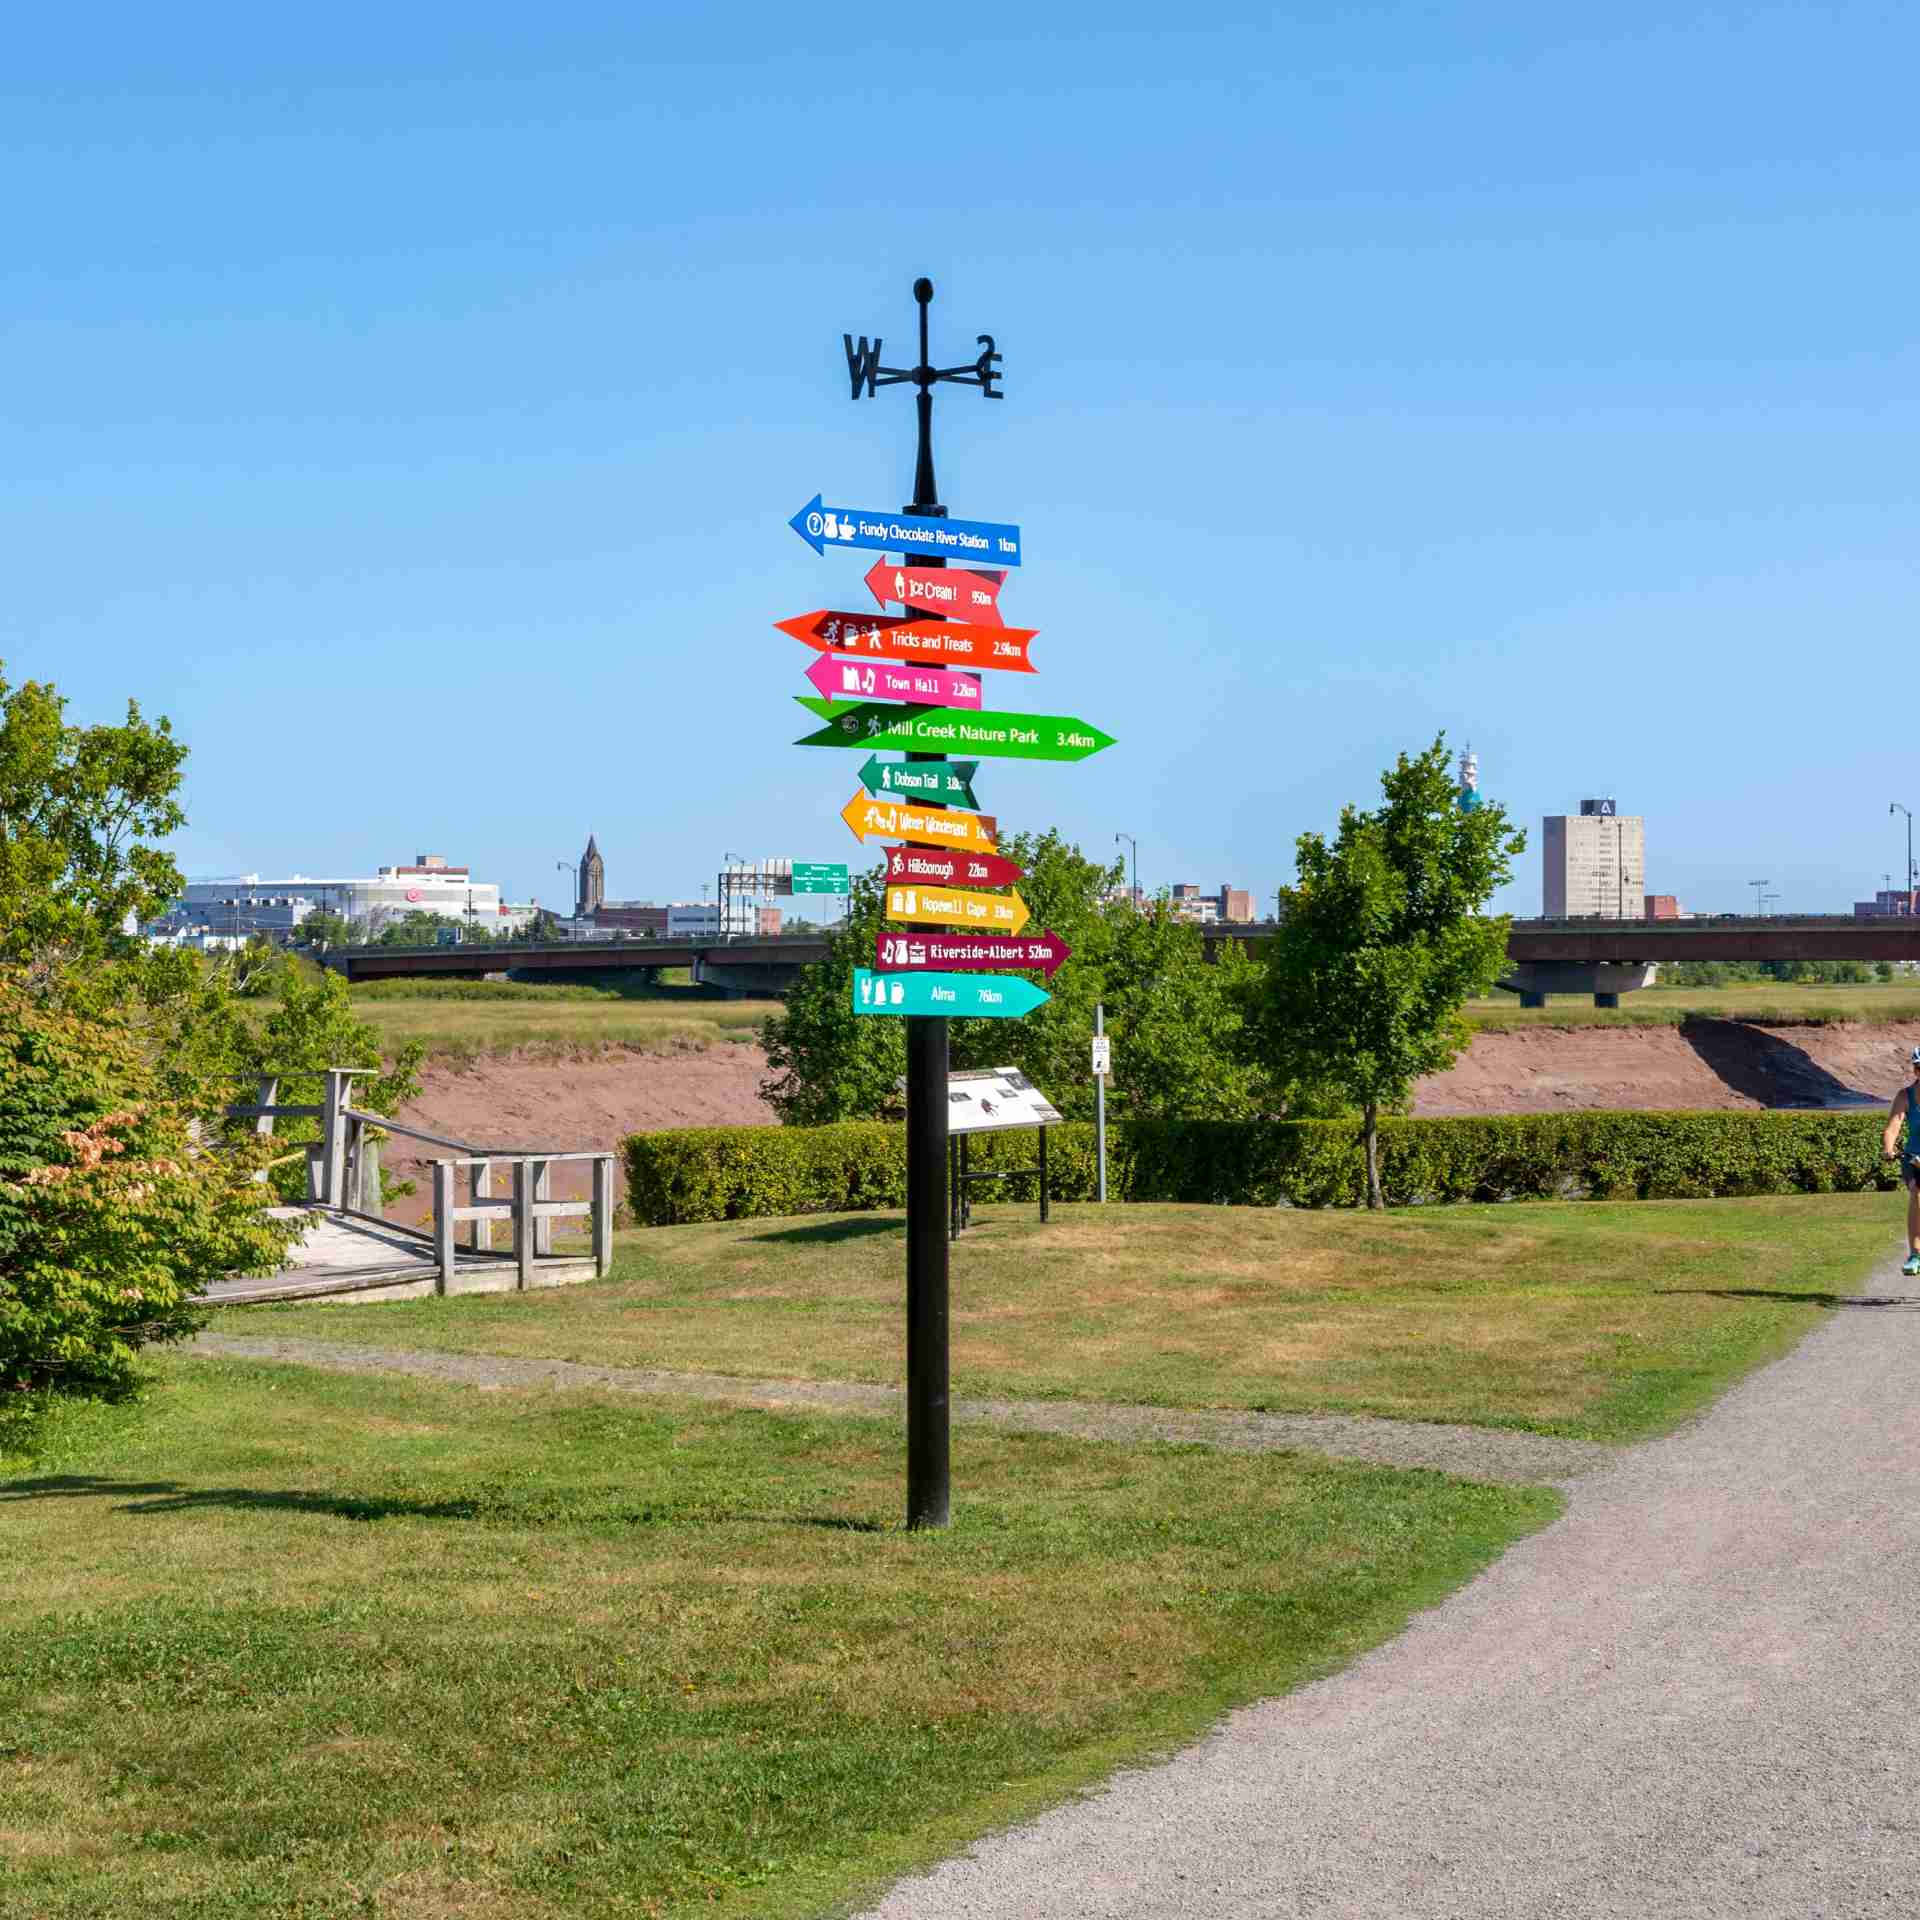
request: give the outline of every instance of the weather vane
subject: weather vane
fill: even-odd
[[[982,351],[974,362],[942,369],[930,364],[928,310],[934,291],[931,280],[923,277],[915,281],[913,291],[919,310],[919,365],[909,369],[881,366],[882,340],[843,335],[853,400],[875,394],[879,385],[911,383],[917,387],[918,441],[913,509],[929,512],[938,506],[931,451],[932,388],[940,382],[978,386],[989,399],[1005,398],[995,384],[1003,377],[998,370],[1002,358],[990,333],[975,337]]]

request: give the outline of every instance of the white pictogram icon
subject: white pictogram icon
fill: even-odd
[[[836,515],[833,511],[827,511],[824,515],[821,530],[827,539],[837,539],[839,535],[839,528]]]
[[[821,536],[824,532],[831,533],[831,519],[830,515],[823,523],[823,517],[818,511],[808,513],[806,523],[809,533],[816,538]]]
[[[904,998],[904,989],[902,983],[897,980],[891,983],[891,1003],[896,1006],[902,1005]]]

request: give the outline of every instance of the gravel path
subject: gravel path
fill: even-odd
[[[952,1406],[955,1421],[1113,1441],[1164,1440],[1252,1452],[1302,1450],[1396,1466],[1427,1467],[1478,1480],[1563,1485],[1619,1456],[1615,1449],[1596,1443],[1467,1427],[1346,1417],[1171,1410],[1080,1402],[957,1399]],[[480,1387],[539,1386],[682,1396],[770,1408],[825,1412],[898,1413],[905,1403],[901,1389],[860,1383],[781,1381],[702,1373],[607,1368],[568,1362],[380,1348],[317,1340],[202,1333],[188,1349],[202,1354],[283,1361],[337,1371],[391,1373]]]
[[[1572,1487],[1568,1513],[1394,1640],[1325,1682],[1233,1714],[1204,1742],[896,1886],[875,1920],[1168,1920],[1177,1915],[1219,1920],[1698,1920],[1913,1915],[1920,1904],[1920,1295],[1889,1271],[1875,1276],[1876,1297],[1852,1305],[1677,1435],[1636,1448]]]

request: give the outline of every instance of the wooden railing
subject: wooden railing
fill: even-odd
[[[275,1102],[281,1075],[262,1076],[256,1102],[229,1107],[229,1118],[253,1118],[258,1133],[271,1135],[275,1118],[313,1118],[321,1122],[322,1140],[307,1147],[309,1205],[379,1224],[386,1231],[420,1241],[437,1269],[437,1292],[447,1292],[456,1267],[455,1229],[466,1227],[470,1258],[492,1258],[494,1223],[507,1221],[518,1289],[533,1285],[536,1260],[553,1256],[553,1222],[564,1219],[586,1219],[596,1274],[604,1277],[612,1263],[613,1155],[602,1151],[483,1146],[405,1125],[349,1104],[350,1082],[374,1069],[323,1069],[324,1097],[319,1105]],[[395,1135],[454,1150],[432,1161],[432,1231],[385,1219],[381,1207],[377,1135]],[[576,1162],[589,1163],[591,1191],[587,1199],[555,1200],[551,1193],[554,1167]],[[507,1195],[496,1200],[492,1189],[496,1165],[506,1173]],[[467,1201],[459,1204],[458,1174],[467,1169]]]

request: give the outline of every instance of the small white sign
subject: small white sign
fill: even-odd
[[[1111,1074],[1111,1037],[1103,1034],[1094,1036],[1091,1041],[1092,1053],[1092,1073],[1097,1076],[1107,1076]]]

